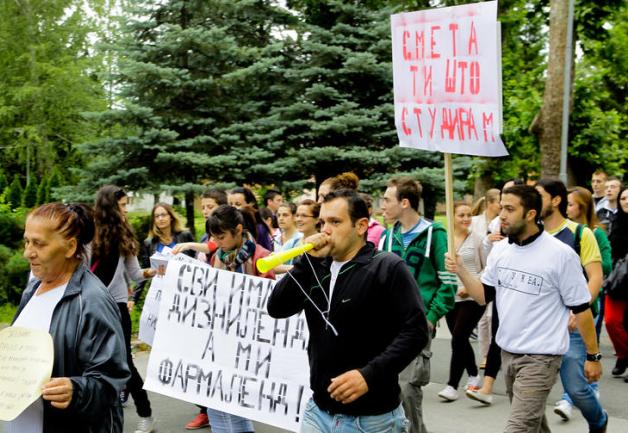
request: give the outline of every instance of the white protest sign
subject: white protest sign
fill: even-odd
[[[0,421],[12,421],[41,396],[43,385],[50,380],[53,366],[54,349],[52,338],[49,333],[45,331],[18,327],[9,327],[0,331]]]
[[[500,54],[501,46],[497,33],[497,2],[493,1],[398,14],[391,16],[395,113],[395,123],[401,146],[441,152],[486,156],[502,156],[508,154],[499,136],[501,129],[501,91]]]
[[[151,280],[150,287],[144,301],[140,318],[138,339],[152,346],[156,328],[162,292],[166,287],[164,284],[164,278],[158,275]]]
[[[266,303],[275,283],[271,280],[215,269],[206,264],[183,255],[177,255],[169,261],[164,280],[157,326],[147,370],[145,389],[196,404],[202,405],[296,432],[307,401],[311,395],[309,387],[309,368],[306,350],[309,334],[304,314],[281,320],[271,318],[266,312]]]

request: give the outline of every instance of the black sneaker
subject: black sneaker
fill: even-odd
[[[615,366],[612,371],[612,375],[615,376],[622,376],[625,372],[628,366],[628,360],[624,359],[618,358],[616,362]]]

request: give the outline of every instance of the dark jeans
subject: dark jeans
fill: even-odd
[[[496,306],[496,302],[493,302],[492,320],[491,324],[492,334],[492,339],[490,344],[485,367],[485,376],[496,378],[501,366],[502,361],[501,354],[501,349],[496,342],[496,336],[499,325],[499,319]]]
[[[121,314],[121,319],[127,354],[127,360],[131,373],[131,377],[127,383],[126,387],[133,399],[135,404],[138,416],[143,417],[150,417],[152,414],[150,403],[147,393],[143,388],[143,381],[133,362],[131,351],[131,337],[132,327],[130,315],[128,309],[127,304],[123,303],[117,303]]]
[[[457,390],[461,378],[465,368],[470,378],[478,375],[478,369],[476,364],[474,351],[469,341],[470,336],[485,311],[486,306],[482,306],[473,301],[456,302],[454,307],[450,312],[446,314],[446,321],[452,336],[451,344],[452,348],[452,352],[450,364],[450,371],[448,384]]]

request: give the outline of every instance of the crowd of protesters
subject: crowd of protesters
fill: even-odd
[[[266,191],[261,209],[253,190],[241,186],[228,191],[209,189],[200,197],[206,230],[198,242],[184,226],[171,204],[157,203],[151,211],[149,233],[140,248],[127,218],[128,194],[121,188],[107,184],[97,192],[94,208],[76,204],[46,204],[32,211],[26,220],[24,255],[31,263],[31,276],[13,325],[49,330],[55,345],[54,378],[45,387],[41,397],[9,425],[9,432],[122,432],[124,406],[131,395],[139,418],[135,433],[150,433],[157,428],[149,400],[131,354],[131,313],[141,297],[148,280],[163,270],[151,269],[150,257],[156,253],[185,253],[220,269],[280,280],[268,303],[269,314],[282,318],[305,310],[311,337],[309,350],[313,399],[308,403],[302,424],[302,432],[332,432],[334,415],[344,415],[348,431],[359,431],[427,432],[422,413],[423,387],[430,382],[431,344],[442,318],[452,334],[448,383],[437,395],[450,403],[464,395],[485,405],[492,405],[492,389],[499,370],[503,371],[512,407],[504,432],[549,432],[544,410],[549,392],[559,377],[564,391],[553,411],[568,422],[577,406],[593,432],[605,432],[609,417],[601,404],[599,336],[604,323],[617,357],[611,374],[622,377],[628,367],[628,291],[607,293],[603,290],[613,270],[624,265],[628,251],[628,191],[619,179],[598,170],[592,175],[592,192],[582,187],[567,188],[560,180],[542,179],[530,186],[519,180],[508,181],[501,190],[491,189],[476,203],[461,201],[454,204],[454,226],[450,228],[455,251],[447,251],[447,228],[421,214],[422,186],[411,178],[390,178],[378,206],[370,195],[359,192],[359,178],[350,172],[323,180],[314,199],[290,202],[276,189]],[[203,406],[184,428],[190,430],[210,427],[216,433],[246,433],[255,431],[250,420]],[[315,249],[260,275],[255,265],[259,258],[311,242]],[[351,305],[338,305],[338,293],[355,294]],[[304,299],[303,284],[320,290]],[[476,355],[470,341],[476,334],[481,344]],[[367,312],[377,307],[377,322]],[[466,386],[459,386],[466,371]]]

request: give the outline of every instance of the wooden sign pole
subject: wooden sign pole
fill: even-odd
[[[455,252],[454,231],[454,207],[453,184],[453,178],[452,155],[451,153],[444,153],[445,184],[446,208],[448,243],[448,252]]]

